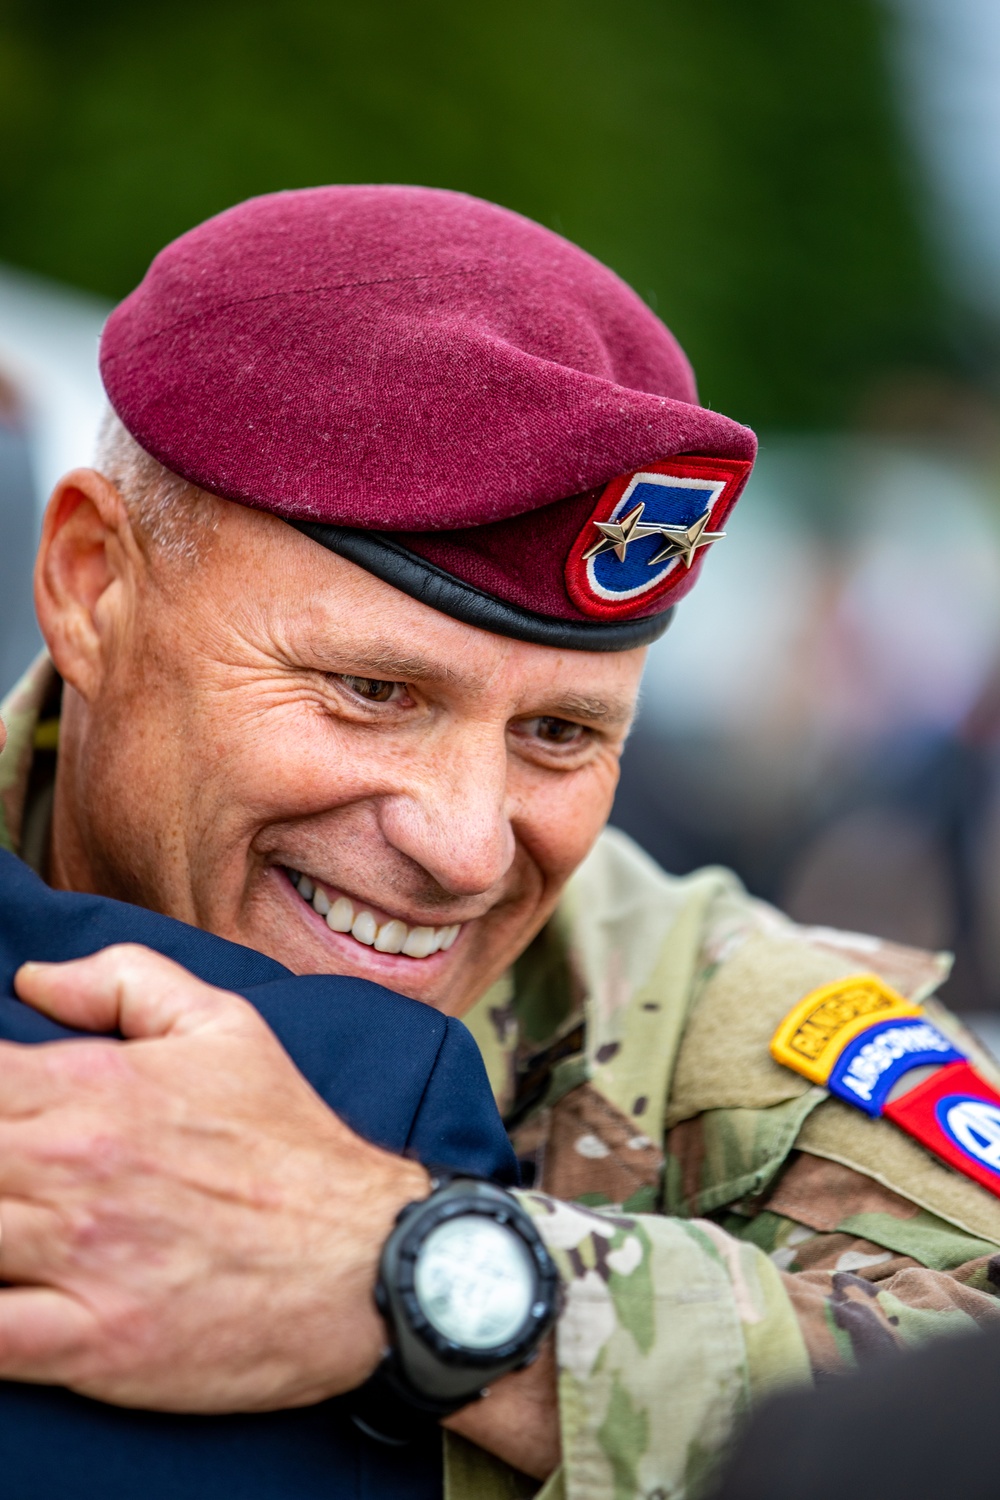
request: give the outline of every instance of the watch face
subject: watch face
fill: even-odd
[[[433,1228],[421,1245],[414,1269],[414,1291],[424,1315],[439,1334],[464,1348],[480,1350],[499,1346],[514,1338],[529,1317],[535,1293],[535,1269],[527,1246],[513,1230],[480,1213],[455,1217]]]

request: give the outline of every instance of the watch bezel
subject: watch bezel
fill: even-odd
[[[496,1197],[473,1190],[435,1202],[434,1196],[411,1206],[414,1222],[402,1232],[396,1251],[396,1294],[413,1335],[422,1341],[444,1364],[471,1369],[493,1369],[519,1356],[526,1348],[533,1351],[551,1322],[559,1284],[557,1270],[529,1216],[512,1201],[505,1203],[503,1189],[495,1189]],[[476,1216],[502,1225],[518,1237],[528,1252],[535,1278],[528,1313],[515,1334],[501,1343],[476,1350],[447,1337],[434,1326],[422,1308],[415,1287],[416,1262],[423,1245],[437,1227],[456,1218]]]

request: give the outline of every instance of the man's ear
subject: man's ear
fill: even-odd
[[[58,482],[46,508],[34,576],[35,605],[41,630],[60,676],[89,700],[97,690],[118,630],[123,626],[128,603],[128,574],[142,565],[142,556],[124,503],[117,489],[102,475],[93,469],[76,469]]]

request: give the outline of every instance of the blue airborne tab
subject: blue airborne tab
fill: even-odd
[[[896,1080],[917,1067],[966,1061],[965,1057],[942,1032],[921,1016],[877,1022],[853,1038],[844,1049],[829,1076],[827,1086],[834,1095],[874,1116],[881,1114]]]

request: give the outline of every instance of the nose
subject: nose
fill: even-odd
[[[427,872],[441,888],[458,897],[482,894],[496,886],[511,867],[516,843],[507,808],[507,753],[504,738],[485,732],[473,738],[464,736],[461,744],[439,745],[418,764],[412,763],[406,789],[380,800],[379,823],[385,840]]]

